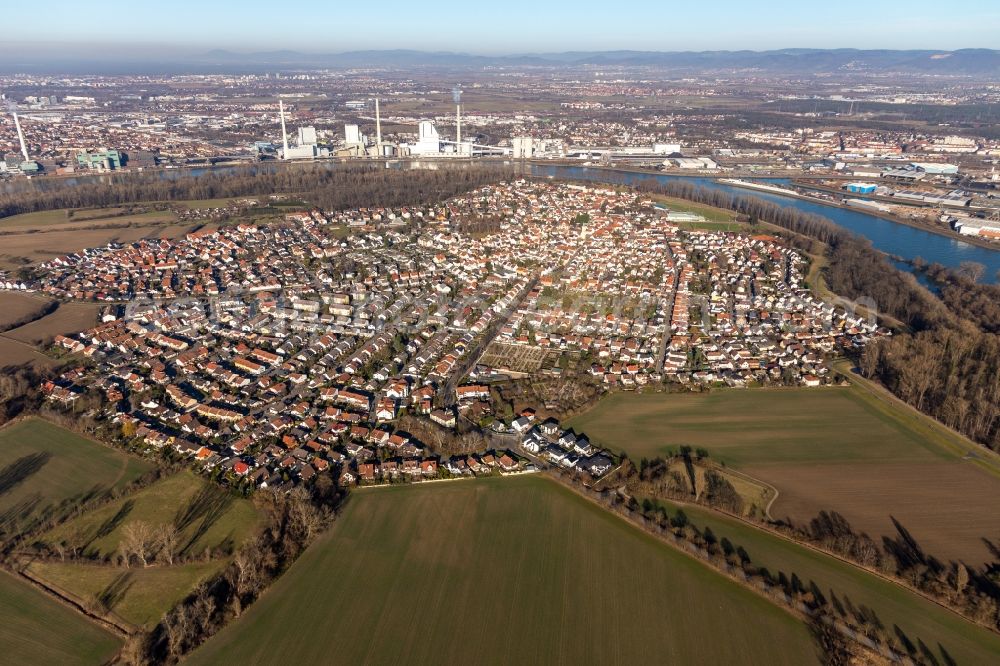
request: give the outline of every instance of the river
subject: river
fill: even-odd
[[[531,167],[533,175],[600,182],[630,184],[643,180],[653,179],[662,183],[682,179],[693,184],[746,197],[755,197],[784,206],[791,207],[827,218],[836,224],[870,240],[875,248],[888,254],[909,260],[919,256],[929,262],[935,262],[954,268],[968,260],[985,265],[983,281],[995,284],[1000,266],[1000,251],[981,247],[942,235],[888,220],[859,211],[781,195],[722,184],[708,178],[673,176],[663,174],[617,171],[609,169],[535,164]],[[906,263],[897,262],[897,266],[905,270],[911,269]]]

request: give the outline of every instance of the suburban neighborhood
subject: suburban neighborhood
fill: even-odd
[[[809,260],[773,235],[714,230],[635,191],[521,180],[481,188],[433,207],[289,213],[281,223],[214,227],[181,239],[114,244],[51,260],[31,289],[54,297],[107,303],[101,323],[90,331],[55,338],[54,347],[85,362],[44,387],[51,401],[69,406],[88,391],[101,395],[101,408],[131,437],[153,448],[168,447],[244,487],[290,487],[330,473],[347,485],[515,471],[546,464],[600,477],[614,466],[614,455],[549,419],[535,424],[534,412],[502,413],[492,386],[538,375],[592,383],[598,392],[664,386],[780,384],[818,387],[829,379],[826,358],[840,348],[857,347],[884,332],[863,317],[820,300],[804,285]],[[481,450],[447,456],[398,424],[402,416],[420,418],[433,433],[481,429],[487,438]]]

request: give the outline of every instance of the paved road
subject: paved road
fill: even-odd
[[[671,261],[674,265],[674,275],[670,298],[669,308],[664,308],[665,317],[664,328],[657,356],[655,367],[658,373],[662,373],[664,368],[665,358],[669,341],[672,336],[672,315],[674,307],[676,303],[677,291],[679,287],[679,279],[681,271],[681,267],[677,265],[670,245],[667,242],[667,253]]]
[[[486,348],[494,339],[503,325],[507,322],[537,283],[539,277],[535,276],[526,283],[526,284],[520,293],[503,312],[495,317],[486,331],[481,335],[473,348],[458,362],[458,366],[450,375],[443,392],[447,406],[453,406],[457,401],[455,393],[457,386],[465,377]]]

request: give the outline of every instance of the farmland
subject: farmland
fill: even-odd
[[[58,256],[77,252],[86,248],[102,246],[112,241],[127,243],[148,237],[176,237],[197,226],[192,224],[181,225],[162,222],[154,223],[137,222],[129,226],[103,226],[96,229],[92,220],[67,229],[61,226],[42,231],[17,228],[0,236],[0,270],[11,270],[29,264],[47,261]]]
[[[780,493],[771,510],[771,515],[805,522],[823,509],[839,511],[858,529],[874,535],[894,533],[889,516],[895,516],[910,530],[927,551],[943,559],[962,559],[973,564],[985,561],[990,554],[980,538],[1000,536],[1000,514],[990,510],[971,511],[968,507],[991,507],[1000,502],[1000,479],[981,461],[964,455],[976,446],[942,429],[926,418],[899,408],[858,386],[829,388],[727,391],[695,394],[615,394],[603,400],[593,409],[571,420],[569,425],[589,435],[596,443],[627,452],[634,459],[657,456],[683,445],[707,448],[713,458],[777,487]],[[953,519],[960,511],[963,520]]]
[[[1000,651],[1000,636],[965,620],[953,613],[901,587],[845,562],[733,519],[699,507],[684,506],[683,510],[691,523],[699,529],[710,528],[718,539],[727,538],[735,545],[744,546],[755,566],[766,568],[775,575],[780,571],[789,576],[794,573],[805,582],[814,581],[825,594],[831,589],[840,600],[848,600],[856,607],[864,605],[874,610],[885,627],[891,628],[896,624],[915,645],[920,640],[942,656],[939,645],[959,664],[984,664],[994,662]],[[671,516],[676,512],[676,505],[661,501]],[[940,663],[949,663],[942,658]]]
[[[153,211],[128,214],[122,208],[108,208],[106,209],[86,209],[71,211],[64,209],[27,213],[0,219],[0,230],[8,231],[37,230],[59,230],[100,226],[127,226],[135,224],[152,224],[170,222],[176,220],[176,216],[170,211]]]
[[[0,331],[9,330],[20,323],[29,321],[38,316],[52,303],[51,299],[22,292],[0,291]]]
[[[41,419],[29,418],[0,429],[0,530],[7,533],[25,528],[32,518],[47,510],[54,509],[58,514],[58,507],[62,502],[76,503],[88,496],[93,496],[112,488],[124,486],[150,468],[149,463],[101,445]]]
[[[814,664],[818,656],[804,625],[777,607],[548,480],[536,477],[517,477],[411,487],[379,488],[356,492],[338,520],[249,611],[191,656],[190,664],[239,663],[321,663],[335,658],[338,663],[737,663]]]
[[[100,306],[92,303],[62,303],[57,305],[46,299],[18,292],[0,292],[0,330],[5,330],[0,335],[0,367],[30,364],[39,367],[55,365],[56,361],[40,351],[37,346],[47,343],[57,334],[67,335],[91,328],[96,324]],[[4,320],[12,324],[28,320],[22,325],[11,328],[2,325]],[[56,306],[53,310],[45,315],[45,310]]]
[[[39,368],[43,368],[55,365],[55,360],[38,351],[28,344],[6,338],[0,335],[0,369],[10,366],[30,365]]]
[[[7,331],[4,335],[10,339],[36,345],[43,343],[58,334],[67,335],[92,328],[96,325],[98,312],[101,306],[91,303],[62,303],[55,311],[20,327]]]
[[[128,569],[92,564],[54,561],[50,562],[33,562],[26,568],[29,574],[67,597],[75,599],[81,604],[94,606],[100,609],[107,608],[109,615],[120,623],[140,627],[152,627],[165,612],[182,600],[199,582],[208,578],[222,567],[219,561],[189,563],[169,567],[133,568]]]
[[[148,625],[156,621],[200,581],[219,570],[228,560],[228,554],[246,539],[258,524],[257,513],[251,501],[236,498],[185,469],[134,493],[63,523],[38,539],[62,552],[73,551],[83,556],[84,561],[32,563],[28,569],[31,574],[86,604],[97,604],[130,625]],[[100,565],[85,560],[114,561],[125,530],[140,521],[158,531],[176,529],[176,558],[189,558],[185,563],[165,564],[159,561],[153,568]]]
[[[2,647],[4,664],[30,664],[34,666],[83,666],[104,663],[114,656],[120,645],[120,640],[72,609],[59,603],[4,572],[0,572],[0,617],[4,618],[0,626],[0,643]]]

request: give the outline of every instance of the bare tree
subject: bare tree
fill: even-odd
[[[973,282],[977,282],[981,279],[985,272],[985,267],[983,264],[973,261],[964,261],[960,263],[958,271],[959,274],[967,278]]]
[[[119,550],[123,556],[126,567],[130,565],[131,558],[134,557],[140,560],[144,568],[149,566],[150,561],[155,554],[155,546],[158,539],[157,535],[153,527],[144,521],[134,521],[125,526],[119,546]]]
[[[178,545],[179,535],[177,528],[173,524],[168,524],[160,527],[156,536],[156,556],[158,560],[164,561],[168,566],[173,564]]]

